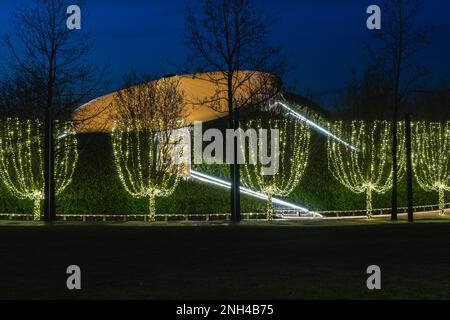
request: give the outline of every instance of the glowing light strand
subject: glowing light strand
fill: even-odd
[[[356,150],[357,150],[357,147],[348,143],[342,139],[339,135],[340,134],[335,134],[328,129],[325,128],[312,121],[294,110],[285,103],[284,103],[280,101],[276,101],[273,105],[279,105],[285,109],[289,115],[301,121],[306,123],[312,128],[316,130],[320,133],[323,134],[329,138],[333,139],[338,142],[351,149]]]
[[[141,127],[131,124],[124,129],[119,129],[115,127],[111,133],[115,166],[120,180],[124,188],[132,197],[139,198],[148,198],[149,221],[156,221],[156,197],[168,197],[175,191],[181,178],[184,166],[173,163],[166,164],[170,161],[165,153],[164,156],[158,146],[165,145],[164,152],[170,154],[176,146],[176,138],[172,132],[156,133],[151,130],[137,129],[130,129]],[[171,142],[173,147],[167,147]]]
[[[391,126],[390,122],[384,121],[376,121],[370,124],[360,121],[353,121],[350,126],[344,125],[341,121],[330,125],[332,130],[340,137],[349,136],[350,145],[357,146],[357,149],[349,148],[330,137],[327,142],[328,167],[330,171],[336,179],[347,188],[356,194],[366,193],[366,212],[368,219],[372,219],[372,200],[374,192],[381,194],[386,192],[392,188],[393,182],[393,167],[390,159],[392,147],[391,136]],[[404,173],[405,165],[405,150],[404,127],[404,123],[399,123],[398,130],[399,143],[398,156],[399,180],[401,179]]]
[[[260,136],[258,150],[255,150],[250,143],[248,151],[248,158],[242,168],[241,180],[245,187],[255,189],[260,191],[267,196],[267,218],[270,222],[273,218],[273,196],[288,196],[295,188],[299,183],[304,174],[308,164],[310,139],[311,133],[308,125],[299,121],[284,119],[286,120],[269,120],[266,126],[262,124],[261,120],[248,122],[248,126],[259,130],[264,129],[275,129],[279,130],[278,144],[279,148],[274,150],[275,154],[271,157],[277,157],[279,164],[279,171],[272,175],[263,175],[263,166],[256,156],[261,153],[263,141]],[[245,143],[241,143],[241,150],[245,155]],[[271,148],[267,147],[268,151]]]
[[[43,126],[41,122],[37,121],[14,119],[8,118],[0,123],[0,176],[7,189],[16,197],[20,199],[28,199],[33,201],[33,213],[35,222],[40,220],[41,202],[44,198],[43,147]],[[78,158],[77,141],[74,129],[72,124],[68,122],[55,122],[55,133],[57,137],[55,140],[55,178],[56,186],[55,191],[57,195],[61,194],[71,182],[76,166]]]
[[[214,185],[227,189],[231,189],[231,183],[227,181],[216,178],[193,170],[190,170],[190,177],[197,180]],[[275,198],[273,198],[273,203],[288,208],[305,213],[311,212],[306,208]],[[263,200],[268,200],[268,198],[265,194],[251,190],[247,188],[241,186],[240,189],[241,193]]]
[[[445,208],[445,191],[450,191],[450,121],[443,123],[431,122],[433,123],[418,122],[412,123],[413,160],[414,171],[416,179],[423,190],[430,192],[438,192],[439,198],[439,204],[440,214],[443,215]]]

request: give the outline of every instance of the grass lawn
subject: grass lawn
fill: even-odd
[[[109,224],[75,224],[67,223],[47,226],[28,223],[0,222],[0,298],[37,298],[91,299],[95,298],[144,299],[311,299],[361,298],[366,299],[389,298],[450,298],[450,219],[420,220],[412,225],[402,222],[395,225],[387,222],[344,221],[264,223],[244,223],[239,226],[215,225],[196,226],[178,224],[149,226],[143,223]],[[74,263],[82,268],[82,291],[73,292],[66,290],[66,267]],[[373,263],[382,268],[382,290],[374,293],[366,289],[366,268]]]

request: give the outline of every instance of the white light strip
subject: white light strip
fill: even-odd
[[[206,175],[197,171],[191,170],[190,175],[191,177],[201,181],[219,186],[227,189],[231,189],[231,183],[211,176]],[[287,207],[297,210],[305,212],[309,212],[309,210],[303,207],[298,206],[288,202],[275,198],[273,198],[273,203],[276,204]],[[241,193],[249,195],[263,200],[267,200],[269,198],[265,194],[248,189],[244,187],[240,188]]]
[[[352,149],[356,151],[357,151],[357,148],[351,145],[335,135],[329,131],[313,122],[300,114],[285,104],[277,100],[276,104],[278,104],[285,108],[287,110],[288,110],[291,115],[300,120],[305,122],[310,126],[316,129],[335,140]]]

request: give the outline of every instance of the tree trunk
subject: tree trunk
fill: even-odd
[[[55,189],[54,166],[54,150],[53,127],[53,119],[52,119],[50,107],[45,110],[44,128],[45,132],[44,137],[44,203],[44,219],[48,222],[52,222],[56,220],[55,205]]]
[[[156,221],[156,198],[154,194],[152,192],[149,197],[149,221],[153,222]]]
[[[52,25],[53,30],[52,37],[52,47],[49,59],[50,64],[48,70],[48,74],[47,93],[44,118],[44,131],[45,129],[44,138],[44,220],[47,222],[52,222],[56,220],[55,205],[55,194],[54,161],[53,111],[54,95],[54,86],[56,67],[56,53],[55,44],[54,25]]]
[[[268,195],[267,206],[267,219],[268,221],[272,221],[273,219],[273,200],[272,198],[273,196],[271,192],[270,192],[266,195]]]
[[[397,215],[398,207],[397,189],[398,183],[398,161],[397,157],[398,143],[398,136],[397,132],[398,116],[400,101],[400,91],[401,71],[403,56],[403,38],[404,34],[403,25],[403,4],[401,0],[399,3],[399,13],[400,17],[399,26],[399,38],[397,50],[395,59],[396,65],[395,76],[394,99],[394,106],[392,132],[392,152],[393,174],[392,202],[391,215],[391,221],[397,221],[398,219]]]
[[[412,149],[411,126],[411,114],[407,114],[405,118],[405,126],[406,148],[407,170],[407,178],[406,176],[407,184],[407,196],[408,218],[409,223],[414,221],[413,195],[413,174],[412,153]]]
[[[398,161],[397,157],[398,141],[397,127],[398,115],[398,107],[396,101],[394,108],[394,115],[392,127],[392,154],[393,176],[392,197],[391,220],[396,222],[398,219],[397,215],[398,205],[397,189],[398,181]]]
[[[41,198],[39,197],[35,197],[34,200],[34,207],[33,211],[34,215],[34,221],[40,221],[41,205]]]
[[[373,209],[372,206],[372,189],[370,188],[368,188],[366,192],[366,214],[368,219],[371,220],[372,218]]]
[[[445,193],[443,188],[439,188],[439,205],[440,215],[442,215],[442,217],[445,213]]]
[[[230,166],[230,179],[231,183],[230,206],[230,211],[233,222],[240,222],[241,218],[240,211],[240,169],[237,160],[238,143],[235,138],[233,141],[233,147],[234,153],[233,162]],[[230,70],[228,77],[228,101],[229,123],[229,129],[237,130],[238,126],[239,116],[238,110],[234,110],[233,97],[233,79],[234,73]]]
[[[235,141],[234,150],[234,174],[235,182],[234,180],[235,190],[235,222],[240,222],[241,220],[240,194],[240,165],[238,162],[238,154],[241,150],[240,141]],[[239,113],[240,115],[239,109],[235,110],[234,111],[234,130],[240,129],[239,128]]]

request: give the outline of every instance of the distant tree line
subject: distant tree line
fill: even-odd
[[[392,87],[392,83],[389,83],[381,72],[377,71],[374,67],[369,67],[359,79],[354,73],[352,78],[349,82],[346,91],[336,100],[336,111],[333,116],[338,119],[343,120],[391,120],[392,109],[389,103],[391,97]],[[400,114],[413,113],[415,120],[441,121],[448,119],[450,110],[450,85],[447,81],[442,80],[438,87],[425,86],[420,89],[411,91],[405,101],[400,105],[399,110]]]

